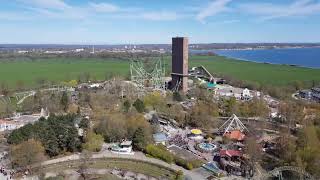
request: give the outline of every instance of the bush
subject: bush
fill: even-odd
[[[146,148],[146,153],[152,156],[152,157],[160,159],[168,163],[172,163],[174,160],[173,155],[162,145],[155,145],[149,144]]]
[[[196,159],[189,162],[192,164],[193,168],[199,168],[200,167],[205,163],[201,160]]]
[[[174,160],[175,160],[175,162],[177,165],[182,167],[188,170],[191,170],[195,168],[202,167],[200,166],[204,163],[200,160],[193,160],[189,161],[176,156]]]
[[[144,102],[139,99],[137,99],[133,104],[133,105],[135,108],[139,113],[143,113],[145,111],[145,107]]]
[[[183,171],[179,170],[176,172],[175,180],[183,180]]]

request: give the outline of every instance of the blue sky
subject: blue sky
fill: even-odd
[[[0,43],[52,43],[75,44],[116,44],[139,43],[170,43],[173,36],[189,36],[191,43],[252,42],[320,42],[320,0],[201,0],[0,0]]]

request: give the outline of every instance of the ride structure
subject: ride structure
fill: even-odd
[[[146,69],[145,66],[142,61],[143,60],[131,60],[130,67],[131,81],[136,84],[137,88],[138,88],[139,92],[143,93],[148,89],[164,91],[166,90],[165,75],[165,68],[161,58],[157,60],[156,61],[153,66],[154,68],[149,73]]]
[[[249,131],[241,121],[234,113],[219,129],[219,132],[223,132],[224,136],[226,133],[230,133],[230,132],[235,130],[239,130],[240,132]]]
[[[275,177],[279,179],[279,180],[283,180],[284,179],[283,174],[284,171],[288,171],[297,173],[299,175],[299,179],[302,180],[313,180],[314,178],[309,173],[302,169],[298,167],[292,166],[284,166],[276,168],[271,171],[270,171],[262,176],[262,179],[267,180],[270,178],[274,178]]]

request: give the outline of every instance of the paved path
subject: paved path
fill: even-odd
[[[111,153],[110,151],[105,151],[97,154],[93,154],[92,157],[93,159],[106,158],[119,158],[130,159],[148,162],[151,163],[161,165],[165,167],[170,168],[176,171],[180,170],[183,171],[184,175],[191,178],[193,180],[201,180],[206,178],[202,175],[196,172],[187,170],[181,167],[174,164],[169,164],[163,161],[157,159],[146,157],[143,153],[139,152],[135,152],[135,154],[133,155],[123,155]],[[80,155],[76,154],[72,155],[56,159],[46,161],[41,164],[44,166],[49,165],[57,163],[64,162],[72,160],[76,160],[80,159]]]

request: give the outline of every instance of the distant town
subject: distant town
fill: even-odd
[[[266,180],[285,177],[289,179],[315,179],[320,177],[318,165],[320,156],[319,147],[320,94],[319,83],[313,80],[311,85],[303,81],[296,81],[291,85],[266,85],[266,83],[249,82],[215,73],[220,68],[226,72],[228,65],[224,64],[218,68],[209,63],[214,57],[225,63],[230,61],[213,54],[201,55],[189,55],[192,50],[227,46],[189,45],[188,37],[173,37],[171,45],[68,46],[54,45],[45,45],[7,46],[2,58],[8,60],[0,62],[3,65],[15,65],[16,75],[24,72],[23,76],[32,76],[38,72],[42,79],[36,79],[36,84],[30,81],[27,87],[22,81],[17,81],[15,89],[4,82],[0,83],[0,179],[82,179],[121,179],[184,180],[219,179],[223,180],[246,179]],[[103,81],[87,72],[78,72],[77,76],[72,76],[72,70],[82,67],[84,71],[91,68],[93,72],[106,73]],[[117,53],[121,58],[128,57],[125,61],[121,61],[105,58],[105,54]],[[67,77],[57,82],[46,78],[58,76],[65,71],[71,72]],[[312,45],[281,45],[275,47],[300,48],[305,47],[317,47]],[[259,44],[250,48],[275,48],[274,44],[266,46]],[[17,58],[26,59],[30,53],[32,58],[24,62],[9,60]],[[241,71],[241,62],[228,67]],[[253,63],[259,71],[269,65]],[[233,45],[232,48],[249,48],[249,45]],[[276,81],[282,78],[276,75],[272,81]],[[137,58],[130,58],[131,54],[136,54]],[[248,76],[258,76],[262,74],[255,73]],[[115,72],[124,74],[111,74],[111,69]],[[295,68],[288,65],[280,68]],[[265,79],[272,77],[270,72]],[[54,57],[46,59],[39,61],[44,57]],[[278,71],[279,66],[272,66]],[[63,69],[68,65],[71,69]],[[293,69],[283,69],[289,72]],[[9,74],[5,80],[10,80]]]
[[[22,44],[18,45],[12,44],[0,44],[0,53],[12,53],[25,54],[32,53],[55,54],[66,54],[71,53],[75,54],[88,53],[103,53],[107,52],[116,53],[121,53],[125,52],[134,53],[171,53],[171,44],[136,44],[108,45],[77,45],[45,44]],[[211,43],[207,44],[190,44],[189,47],[191,51],[194,50],[244,50],[267,49],[294,48],[320,48],[320,43]]]

